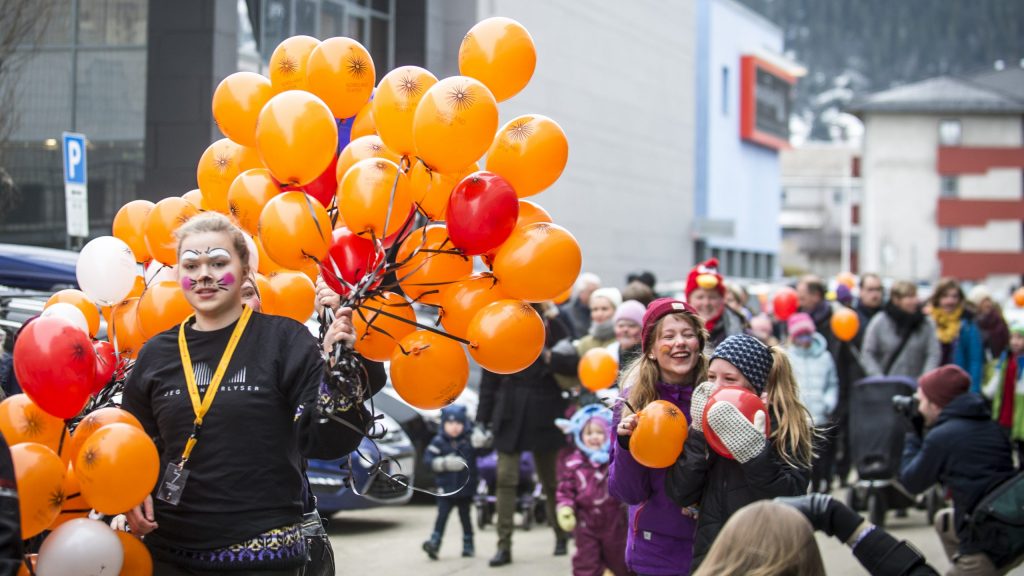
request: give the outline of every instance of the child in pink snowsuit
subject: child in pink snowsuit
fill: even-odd
[[[577,448],[560,464],[557,494],[557,520],[561,528],[567,532],[575,530],[576,552],[572,560],[574,576],[601,576],[607,568],[617,576],[626,576],[629,572],[626,565],[625,558],[628,525],[624,506],[609,494],[608,485],[612,424],[612,411],[598,404],[592,404],[579,409],[570,420],[559,419],[555,422],[566,434],[572,434]]]

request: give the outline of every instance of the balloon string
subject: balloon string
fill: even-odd
[[[381,309],[373,308],[369,309],[385,316],[416,327],[448,338],[469,346],[471,343],[470,341],[453,335],[433,327],[409,320],[407,318],[387,312]]]
[[[59,457],[62,453],[68,428],[67,420],[63,425],[59,442],[58,447],[57,454]]]
[[[23,555],[23,563],[26,569],[30,576],[36,576],[35,570],[30,559],[30,554],[27,553]]]
[[[75,493],[69,495],[65,495],[64,500],[66,501],[71,500],[82,495],[79,491]],[[71,510],[64,510],[63,513],[73,512],[75,512]],[[87,512],[90,510],[84,510]]]

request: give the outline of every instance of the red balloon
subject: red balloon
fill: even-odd
[[[96,355],[88,335],[69,321],[57,316],[39,317],[25,326],[14,347],[14,361],[16,376],[22,388],[32,401],[49,414],[64,419],[69,419],[77,415],[85,405],[95,380],[96,364]]]
[[[96,372],[93,386],[91,390],[91,394],[96,394],[100,391],[111,381],[118,364],[118,360],[116,352],[112,344],[107,341],[96,341],[93,346],[96,356]]]
[[[320,265],[321,275],[327,285],[335,292],[340,295],[348,294],[349,290],[338,278],[351,285],[355,284],[368,272],[376,268],[384,254],[376,251],[373,242],[353,233],[346,227],[341,227],[333,231],[333,240],[327,256]],[[383,277],[373,287],[378,286]]]
[[[464,178],[453,190],[449,199],[446,216],[448,231],[453,245],[462,250],[465,255],[479,255],[499,246],[513,233],[518,216],[519,206],[518,197],[515,191],[505,179],[493,173],[485,171],[477,171]]]
[[[786,320],[799,309],[798,297],[796,291],[791,288],[786,287],[777,292],[773,299],[773,310],[776,317],[781,320]]]
[[[317,178],[305,186],[287,186],[282,191],[301,191],[312,196],[316,199],[326,208],[330,207],[336,195],[338,183],[336,173],[338,159],[336,155],[331,161],[326,170]]]
[[[719,402],[726,402],[734,405],[750,422],[754,422],[754,417],[757,411],[762,411],[765,415],[765,436],[770,435],[770,424],[767,409],[761,398],[744,387],[736,386],[720,386],[713,391],[704,409],[702,417],[703,429],[708,446],[721,456],[729,459],[733,459],[732,455],[708,424],[707,416],[710,408]]]

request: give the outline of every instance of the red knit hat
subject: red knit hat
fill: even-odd
[[[952,364],[942,366],[926,373],[919,378],[918,383],[920,389],[924,396],[931,402],[942,408],[949,404],[953,399],[969,390],[971,383],[971,378],[961,367]]]
[[[675,313],[680,312],[688,313],[699,320],[699,317],[695,309],[690,305],[684,302],[670,298],[660,298],[651,302],[648,306],[643,316],[641,342],[643,353],[647,354],[648,338],[659,320],[665,316]],[[703,348],[703,341],[700,346]]]
[[[712,289],[717,290],[723,297],[726,290],[723,279],[718,270],[719,263],[717,258],[712,258],[695,266],[688,274],[685,290],[687,298],[698,288]]]

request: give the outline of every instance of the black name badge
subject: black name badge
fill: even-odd
[[[165,471],[164,477],[157,494],[158,499],[175,506],[179,503],[189,475],[189,471],[183,468],[179,468],[176,464],[169,463]]]

